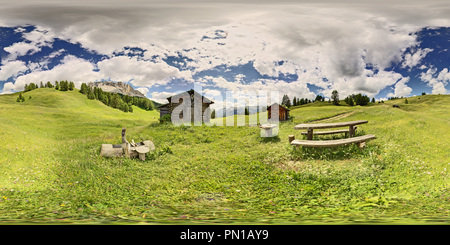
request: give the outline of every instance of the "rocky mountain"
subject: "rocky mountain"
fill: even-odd
[[[131,86],[122,82],[121,82],[102,81],[104,82],[89,82],[88,86],[101,88],[102,90],[106,92],[115,93],[136,97],[140,97],[145,98],[145,95],[140,92],[141,91],[136,90]]]

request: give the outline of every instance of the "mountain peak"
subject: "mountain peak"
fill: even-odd
[[[131,86],[128,84],[121,82],[103,81],[101,82],[89,82],[88,86],[101,88],[103,91],[112,93],[116,93],[124,95],[126,95],[134,97],[140,97],[145,98],[145,95],[140,92],[141,91],[136,90]]]

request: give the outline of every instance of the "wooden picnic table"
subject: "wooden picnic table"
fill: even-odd
[[[306,135],[307,133],[307,140],[312,140],[314,132],[313,133],[314,129],[336,128],[343,127],[349,127],[348,132],[349,133],[349,137],[353,137],[355,134],[355,127],[356,125],[368,123],[368,121],[364,120],[361,120],[357,121],[342,122],[334,123],[327,123],[305,124],[299,124],[294,127],[294,129],[298,130],[299,129],[305,129],[307,130]],[[318,132],[318,134],[327,134],[338,133],[347,132],[347,130],[337,130],[333,131],[328,131]]]

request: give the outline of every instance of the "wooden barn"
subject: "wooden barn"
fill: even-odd
[[[268,115],[268,119],[271,119],[272,113],[272,108],[274,105],[278,105],[279,110],[278,115],[279,121],[285,121],[289,119],[289,109],[283,106],[276,103],[274,104],[273,104],[267,108]],[[276,116],[276,113],[275,114]]]
[[[201,103],[202,105],[202,121],[206,123],[209,123],[209,119],[210,117],[205,115],[205,112],[211,104],[215,103],[214,102],[203,96],[194,90],[192,89],[188,91],[187,92],[191,99],[191,122],[194,122],[194,103]],[[160,111],[160,118],[167,114],[171,115],[173,110],[179,105],[182,103],[182,100],[178,101],[172,101],[172,97],[175,97],[173,96],[166,98],[170,102],[159,107]]]

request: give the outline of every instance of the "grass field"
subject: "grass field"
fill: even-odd
[[[128,222],[225,224],[304,224],[419,223],[441,223],[450,221],[450,183],[449,179],[450,163],[449,133],[450,129],[450,95],[431,95],[411,97],[407,105],[402,99],[363,107],[333,106],[326,102],[291,108],[292,121],[280,123],[279,137],[269,139],[260,137],[260,129],[255,126],[204,126],[192,127],[158,123],[159,113],[155,111],[144,111],[134,106],[134,113],[127,113],[108,107],[97,101],[92,101],[75,91],[62,92],[43,88],[25,93],[26,102],[16,103],[17,94],[0,95],[0,167],[2,175],[0,179],[0,222],[119,223]],[[288,144],[288,135],[295,134],[296,138],[301,138],[301,132],[293,129],[296,124],[333,116],[347,112],[355,113],[336,121],[366,120],[370,123],[358,126],[358,134],[374,134],[378,138],[368,142],[365,149],[361,150],[354,145],[327,149],[295,149]],[[148,154],[146,162],[124,158],[110,159],[99,157],[100,145],[104,143],[119,144],[121,127],[127,127],[127,140],[151,139],[157,150]],[[400,109],[392,108],[392,104],[400,104]]]

